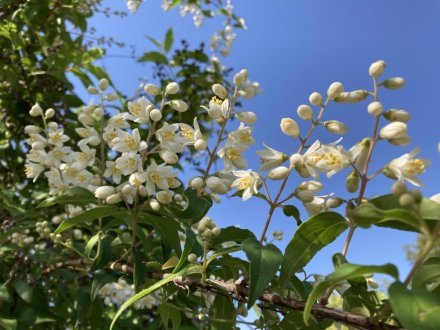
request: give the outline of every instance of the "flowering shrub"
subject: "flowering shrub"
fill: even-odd
[[[127,104],[125,112],[116,112],[111,106],[117,95],[108,91],[109,83],[105,78],[87,90],[99,99],[98,105],[84,106],[77,111],[77,121],[61,124],[53,120],[56,111],[35,104],[29,112],[32,117],[41,119],[41,126],[30,125],[26,127],[28,149],[25,175],[34,181],[47,180],[51,196],[38,207],[65,207],[63,212],[20,233],[7,232],[11,249],[27,246],[28,256],[42,267],[33,278],[42,284],[33,288],[31,283],[13,277],[1,288],[1,304],[12,305],[9,284],[13,285],[21,300],[38,310],[33,299],[26,295],[27,289],[45,298],[41,304],[50,311],[41,323],[56,321],[64,311],[69,317],[63,322],[78,328],[206,328],[231,329],[243,323],[264,329],[334,329],[344,327],[372,329],[436,329],[439,325],[439,258],[428,256],[440,235],[440,203],[438,195],[426,199],[419,190],[409,190],[407,184],[422,186],[420,176],[429,165],[429,160],[416,158],[418,148],[384,164],[373,173],[369,167],[377,143],[399,146],[411,144],[406,127],[411,116],[404,110],[384,110],[378,94],[383,89],[394,90],[405,86],[402,78],[382,78],[386,65],[384,61],[378,61],[369,66],[374,88],[349,91],[339,81],[330,85],[325,97],[315,91],[309,96],[309,103],[298,106],[298,117],[310,124],[309,130],[302,132],[294,118],[281,118],[280,131],[298,144],[297,152],[291,154],[266,146],[257,152],[261,165],[259,169],[248,169],[245,151],[256,142],[252,134],[257,115],[252,112],[239,111],[234,106],[239,98],[251,98],[261,92],[257,83],[249,81],[247,69],[236,73],[229,88],[217,83],[212,84],[212,100],[202,106],[219,133],[209,139],[194,117],[191,123],[169,123],[171,118],[189,109],[178,83],[172,81],[164,86],[145,84],[143,96]],[[417,232],[425,237],[424,244],[410,273],[401,279],[394,264],[366,265],[348,262],[345,257],[357,229],[374,226]],[[228,194],[242,199],[259,198],[268,208],[264,230],[257,238],[251,230],[232,227],[222,228],[209,217],[209,208]],[[368,99],[366,108],[374,123],[372,134],[349,148],[343,146],[340,139],[334,142],[314,141],[313,134],[316,129],[324,129],[339,136],[348,133],[348,127],[342,122],[324,119],[329,104],[362,102]],[[344,249],[333,256],[334,272],[325,276],[308,276],[303,269],[320,250],[346,232]],[[298,227],[283,254],[273,242],[282,239],[282,232],[274,232],[270,242],[267,234],[273,214],[279,209],[296,219]],[[200,174],[183,183],[179,157],[188,148],[207,157],[206,165]],[[324,186],[319,176],[340,177],[346,172],[346,196],[318,195]],[[372,198],[367,195],[367,184],[382,174],[394,180],[392,193]],[[375,273],[388,275],[393,282],[384,292],[373,279]],[[77,145],[68,145],[72,138],[65,134],[65,125],[73,125],[80,139]],[[68,306],[68,297],[75,293],[79,306]],[[309,216],[302,214],[292,201],[303,205]],[[39,236],[28,236],[33,230]]]

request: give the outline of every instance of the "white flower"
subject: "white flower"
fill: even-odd
[[[142,124],[147,124],[149,121],[149,111],[153,108],[154,108],[152,104],[145,97],[141,97],[135,102],[128,102],[127,105],[130,114],[125,113],[123,116],[125,120],[126,119]]]
[[[280,165],[285,162],[288,158],[289,157],[285,154],[269,147],[263,143],[263,145],[268,149],[266,150],[260,150],[256,151],[256,152],[260,159],[260,171],[263,171],[271,169],[276,167]]]
[[[232,183],[232,187],[238,190],[243,190],[242,198],[244,202],[249,199],[253,195],[258,193],[258,186],[260,179],[259,174],[249,169],[245,171],[233,171],[233,174],[238,178]]]
[[[221,99],[215,96],[210,100],[208,107],[204,106],[200,106],[207,111],[209,116],[214,119],[219,119],[222,115],[222,109],[227,105],[229,101]],[[225,103],[225,106],[222,105]]]
[[[247,127],[243,124],[245,123],[240,123],[240,125],[238,129],[230,133],[229,132],[229,137],[233,140],[235,144],[242,144],[248,146],[249,146],[255,143],[255,140],[251,135],[253,128],[251,127]]]
[[[122,153],[126,152],[130,152],[134,153],[145,149],[148,147],[145,141],[141,141],[139,130],[137,128],[133,130],[131,134],[122,130],[117,130],[117,137],[112,140],[112,149]]]
[[[157,200],[161,203],[166,204],[172,202],[172,198],[174,194],[174,192],[169,190],[161,190],[163,191],[159,191],[156,195]]]
[[[297,124],[293,119],[289,118],[282,118],[280,125],[280,127],[283,133],[294,138],[298,137],[300,133],[299,128]]]
[[[99,134],[96,130],[95,128],[87,126],[83,127],[75,128],[75,130],[80,137],[82,138],[78,143],[79,146],[87,144],[90,144],[94,146],[98,145],[100,142],[100,138]]]
[[[419,148],[415,148],[412,152],[404,154],[400,157],[393,160],[388,164],[385,170],[385,174],[392,177],[396,178],[400,181],[405,180],[412,184],[416,186],[423,186],[423,182],[415,175],[420,175],[425,172],[426,168],[430,165],[430,161],[426,159],[413,158],[419,152]]]
[[[247,162],[243,155],[244,152],[247,148],[247,146],[243,144],[235,144],[231,138],[228,138],[225,146],[220,149],[217,154],[219,157],[223,159],[225,168],[228,170],[234,167],[241,169],[247,167]]]
[[[308,212],[309,217],[311,217],[317,214],[328,210],[329,208],[327,204],[328,199],[334,194],[328,194],[330,195],[318,196],[314,196],[313,200],[312,201],[307,203],[303,203],[304,207],[305,207],[307,212]]]
[[[197,119],[197,117],[195,117],[193,122],[194,128],[187,124],[183,123],[178,124],[180,127],[180,135],[183,139],[184,140],[183,145],[192,145],[198,140],[202,139],[203,137]]]
[[[319,177],[318,172],[322,172],[327,174],[327,177],[331,177],[336,173],[350,165],[350,158],[348,152],[341,146],[335,144],[338,142],[327,145],[323,145],[317,140],[308,150],[304,155],[304,163],[309,173],[315,178]]]
[[[31,163],[27,163],[25,166],[25,173],[27,178],[31,178],[35,179],[32,181],[35,182],[40,174],[45,170],[45,166],[44,166],[40,164]]]
[[[356,168],[361,171],[364,169],[366,160],[370,146],[370,140],[369,138],[365,138],[359,142],[352,147],[348,152],[352,163],[355,164]]]
[[[84,169],[89,166],[93,166],[95,161],[95,157],[96,151],[95,149],[91,149],[86,145],[82,145],[81,147],[80,145],[81,151],[82,152],[75,152],[72,159],[75,161],[71,164],[72,168],[79,171]]]
[[[185,142],[189,142],[177,133],[178,127],[179,129],[179,124],[169,124],[165,122],[160,129],[156,131],[156,137],[160,144],[161,148],[177,153],[182,152],[184,148],[183,146]]]
[[[122,155],[115,160],[115,167],[124,175],[128,175],[136,171],[141,172],[142,172],[142,163],[141,156],[138,154],[123,153]]]
[[[106,168],[104,173],[104,177],[109,178],[107,177],[112,177],[113,182],[117,184],[119,184],[121,181],[121,170],[116,167],[116,163],[113,161],[106,161]]]
[[[127,117],[128,113],[120,113],[111,117],[107,122],[107,124],[105,128],[105,131],[112,131],[117,128],[122,129],[131,127],[130,126],[130,125],[127,121],[126,115]],[[111,140],[112,139],[108,140],[111,141]]]
[[[396,121],[391,123],[387,125],[381,129],[379,134],[381,138],[386,139],[393,139],[400,138],[406,136],[407,126],[405,123]]]
[[[148,195],[152,195],[156,191],[156,187],[162,190],[167,190],[170,188],[174,188],[173,184],[173,180],[177,175],[172,171],[172,167],[163,164],[158,165],[154,162],[148,166],[145,175],[147,180],[146,183],[146,187]]]
[[[128,0],[126,1],[127,7],[132,14],[136,13],[140,6],[143,0]]]
[[[63,129],[59,128],[60,129],[53,130],[49,130],[48,136],[49,135],[48,143],[58,147],[62,147],[64,143],[71,139],[66,135],[64,135],[64,133]]]

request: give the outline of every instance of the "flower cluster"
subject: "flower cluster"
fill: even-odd
[[[99,291],[99,295],[104,301],[106,305],[110,306],[114,305],[119,306],[129,299],[135,294],[134,285],[130,285],[124,280],[120,278],[117,282],[108,283],[103,286]],[[138,310],[143,309],[151,309],[156,306],[159,302],[157,299],[155,294],[151,294],[145,296],[134,303],[134,308]]]

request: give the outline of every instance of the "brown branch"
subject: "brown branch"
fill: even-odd
[[[382,322],[372,320],[370,317],[356,314],[332,308],[328,308],[319,304],[315,304],[312,308],[311,313],[318,319],[328,319],[362,329],[379,330],[396,330],[401,328]],[[219,280],[208,280],[204,283],[199,279],[187,277],[186,278],[178,277],[173,280],[176,287],[183,288],[191,287],[200,289],[201,291],[210,292],[216,294],[226,295],[240,302],[246,302],[249,295],[249,288],[243,283],[239,284],[229,283]],[[271,306],[260,305],[261,308],[275,309],[282,314],[286,310],[303,311],[307,302],[285,298],[270,292],[265,292],[257,299],[262,302],[270,304]],[[42,272],[46,274],[57,269],[66,267],[73,268],[83,265],[90,265],[90,261],[86,259],[80,259],[76,260],[71,260],[54,264]],[[113,270],[130,274],[133,273],[133,267],[129,265],[113,262],[107,267]],[[149,278],[160,280],[170,275],[158,272],[152,272],[148,274]]]

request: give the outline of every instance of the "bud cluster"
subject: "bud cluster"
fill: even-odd
[[[209,241],[214,238],[221,234],[221,229],[214,223],[210,217],[204,217],[199,223],[196,228],[198,233],[203,239],[205,241]]]

